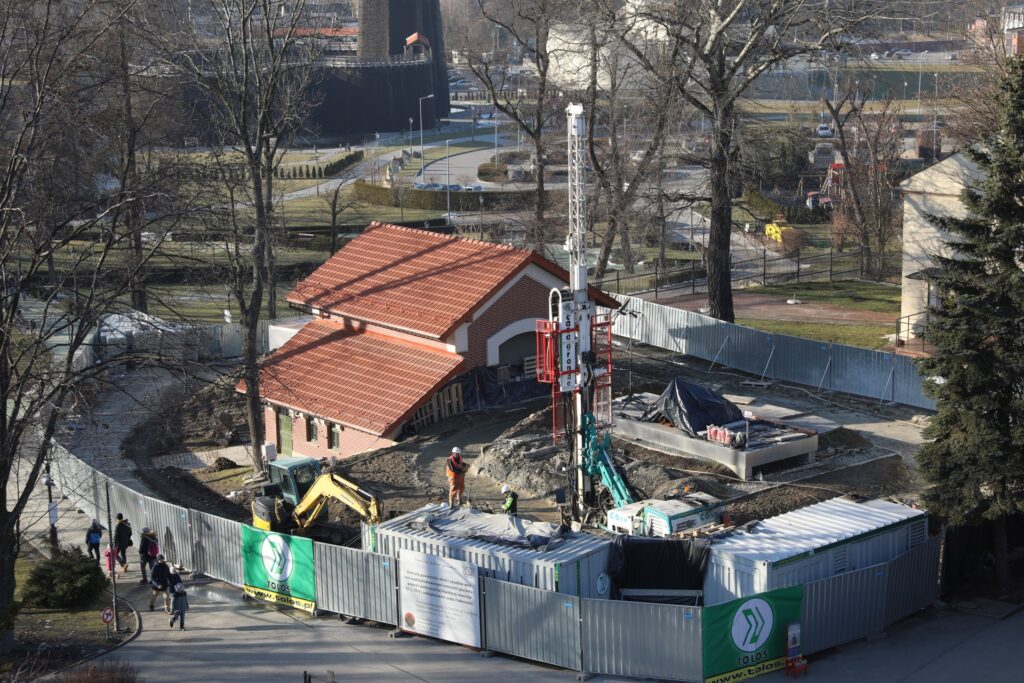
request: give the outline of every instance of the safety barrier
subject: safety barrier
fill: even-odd
[[[703,608],[648,603],[587,599],[483,577],[480,581],[481,648],[586,673],[686,681],[703,681]],[[158,532],[162,551],[172,563],[237,586],[244,584],[241,523],[142,495],[98,472],[58,445],[54,445],[50,470],[62,493],[84,512],[105,521],[108,495],[111,513],[124,512],[137,530],[146,525]],[[801,622],[805,655],[878,633],[887,626],[931,604],[938,597],[940,538],[929,539],[889,562],[804,585]],[[314,542],[313,549],[317,609],[393,625],[400,623],[398,559],[388,555]]]
[[[840,392],[871,399],[933,410],[936,402],[924,393],[923,380],[912,358],[896,354],[766,332],[718,320],[698,313],[669,307],[634,297],[612,295],[623,304],[614,317],[613,332],[616,336],[709,361],[716,365],[740,370],[765,379],[790,382],[808,387],[817,391]]]

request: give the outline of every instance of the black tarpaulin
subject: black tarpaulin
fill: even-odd
[[[610,552],[608,573],[618,589],[702,590],[704,573],[711,541],[705,538],[687,539],[667,539],[619,535],[615,538]]]
[[[723,425],[742,420],[744,415],[737,406],[719,394],[702,386],[676,378],[670,382],[656,402],[644,415],[644,421],[659,421],[665,418],[678,428],[692,436],[704,430],[710,425]]]

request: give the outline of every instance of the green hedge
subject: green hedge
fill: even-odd
[[[448,193],[444,191],[420,190],[409,188],[399,189],[370,184],[363,180],[357,180],[353,185],[353,190],[357,199],[368,204],[383,206],[401,206],[412,209],[447,211]],[[482,210],[513,210],[533,207],[536,195],[533,190],[502,192],[450,192],[452,212],[474,212]],[[553,192],[546,191],[550,202]]]
[[[284,179],[310,179],[330,177],[334,177],[355,164],[363,160],[364,155],[362,150],[357,150],[325,164],[319,165],[299,165],[279,166],[274,171],[274,177]]]
[[[507,164],[483,163],[478,166],[478,179],[490,182],[500,182],[507,179]]]

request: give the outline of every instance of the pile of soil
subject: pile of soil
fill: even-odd
[[[844,427],[840,427],[820,435],[818,442],[819,450],[823,450],[831,448],[838,449],[848,449],[871,448],[873,445],[870,440],[853,430]]]
[[[230,373],[200,389],[173,412],[172,430],[178,437],[177,450],[181,451],[196,448],[230,445],[236,443],[247,443],[249,438],[244,396],[235,391],[239,378],[236,373]]]
[[[564,487],[566,483],[566,469],[569,465],[570,455],[565,445],[552,445],[551,428],[552,408],[548,407],[528,416],[501,434],[489,445],[483,448],[480,456],[473,462],[472,471],[489,477],[496,481],[506,483],[521,495],[532,497],[544,497],[553,495],[556,490]]]

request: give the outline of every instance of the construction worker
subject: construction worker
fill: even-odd
[[[502,509],[508,516],[513,517],[517,516],[517,512],[518,494],[512,490],[507,484],[506,484],[501,487],[501,492],[504,497],[504,501],[502,505]]]
[[[465,486],[465,473],[468,467],[463,461],[460,447],[454,447],[449,457],[446,462],[446,472],[449,482],[449,505],[453,508],[457,505],[462,505]]]

